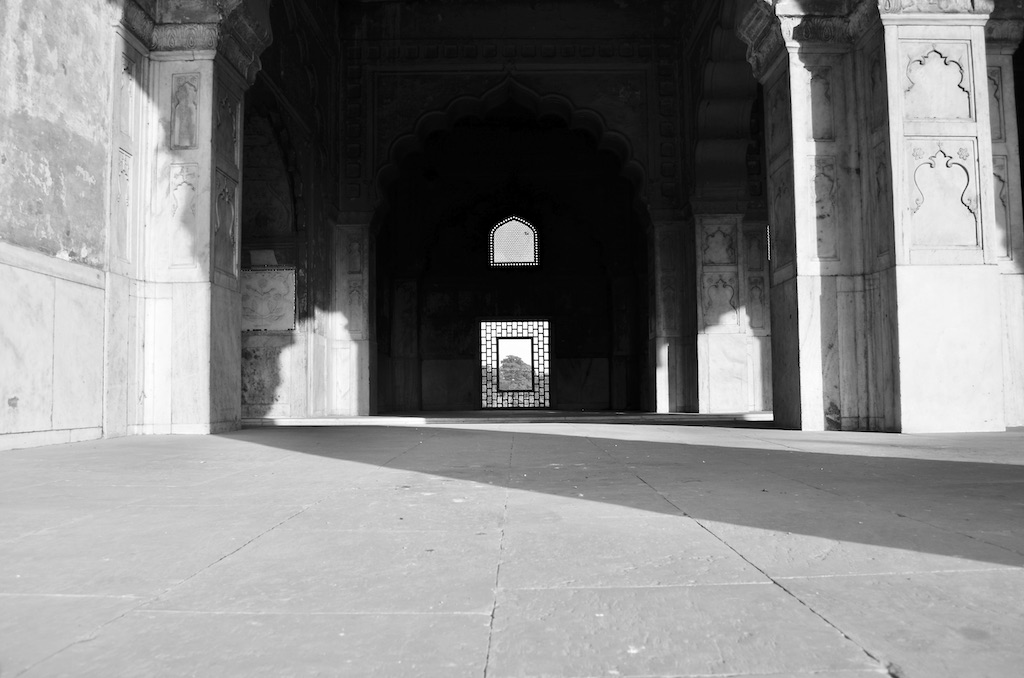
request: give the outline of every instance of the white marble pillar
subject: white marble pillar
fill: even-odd
[[[372,235],[369,223],[343,223],[335,227],[334,295],[331,346],[331,367],[329,372],[331,401],[331,414],[335,416],[369,415],[375,403],[375,395],[372,391],[371,370],[375,367],[376,347],[373,338],[373,297],[371,268],[373,260],[371,255]]]
[[[855,296],[863,294],[861,242],[860,180],[856,169],[858,132],[863,123],[856,111],[854,53],[862,22],[839,16],[776,15],[767,5],[757,3],[744,19],[740,33],[749,46],[748,57],[764,87],[771,247],[770,267],[773,404],[776,422],[784,426],[809,430],[860,428],[864,402],[857,367],[858,344],[863,344],[863,323],[857,319]],[[776,11],[800,11],[785,2]]]
[[[896,2],[880,6],[884,29],[890,153],[892,158],[894,267],[895,271],[899,421],[900,431],[983,431],[1004,429],[1003,322],[998,261],[1002,239],[994,206],[992,141],[984,28],[992,2],[962,0],[938,4],[924,0]]]
[[[170,50],[152,51],[152,94],[157,120],[155,171],[152,178],[150,227],[147,231],[145,293],[151,340],[147,350],[146,419],[150,432],[206,433],[237,428],[240,418],[240,366],[239,221],[241,176],[242,102],[246,82],[228,62],[213,49],[184,51]],[[215,46],[215,32],[208,37]]]
[[[1015,7],[1012,12],[1001,12],[990,20],[986,27],[987,69],[993,158],[995,219],[998,225],[995,244],[1000,275],[1004,331],[1005,416],[1007,426],[1024,426],[1024,214],[1022,208],[1020,155],[1014,82],[1013,56],[1024,34],[1024,10]]]

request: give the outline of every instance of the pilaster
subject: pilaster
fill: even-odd
[[[135,388],[143,401],[130,429],[142,433],[207,433],[239,427],[241,411],[241,302],[239,276],[239,218],[241,205],[242,129],[244,92],[259,66],[258,54],[269,42],[269,29],[250,13],[266,3],[235,3],[229,12],[214,3],[199,2],[181,16],[177,4],[161,5],[155,17],[130,0],[125,7],[122,25],[138,49],[147,51],[145,103],[139,112],[145,119],[146,134],[138,149],[150,169],[145,176],[147,187],[132,194],[141,206],[139,220],[147,228],[115,232],[114,244],[125,243],[134,260],[125,259],[118,265],[133,277],[132,287],[138,311],[134,321],[143,339]],[[124,157],[124,147],[113,149]],[[132,214],[121,220],[130,225]],[[112,216],[112,227],[121,226]]]
[[[989,103],[993,156],[994,200],[995,218],[997,222],[997,259],[1000,272],[1004,334],[1005,413],[1007,426],[1024,426],[1024,217],[1022,209],[1020,155],[1013,67],[1013,56],[1024,34],[1024,10],[1018,7],[1003,9],[998,6],[986,27],[986,47]]]
[[[682,238],[684,223],[675,221],[656,221],[653,226],[654,232],[653,274],[654,278],[654,323],[651,337],[655,379],[655,408],[658,413],[681,411],[684,405],[685,381],[685,367],[692,358],[682,337],[683,264],[684,256]]]
[[[702,413],[722,413],[766,410],[772,408],[768,388],[771,383],[769,310],[767,276],[767,236],[764,225],[745,225],[742,214],[697,214],[695,227],[696,245],[698,406]]]
[[[371,378],[376,352],[372,329],[373,303],[371,284],[372,246],[372,233],[368,220],[364,223],[342,223],[335,226],[334,299],[330,360],[331,382],[333,386],[330,409],[333,416],[367,415],[371,413],[371,406],[376,400],[371,392],[372,382]]]
[[[764,87],[771,247],[770,279],[773,395],[774,418],[782,426],[811,430],[866,427],[862,352],[866,334],[857,308],[863,308],[862,198],[857,166],[863,122],[854,111],[857,90],[856,45],[872,28],[872,7],[862,2],[849,14],[827,14],[829,4],[842,8],[843,3],[819,3],[816,14],[805,13],[798,3],[779,3],[773,8],[756,2],[741,24],[739,32],[748,45],[748,57]]]
[[[890,148],[892,162],[894,259],[899,393],[899,426],[901,431],[982,431],[1004,429],[1003,325],[999,268],[999,243],[1003,242],[994,205],[992,138],[984,25],[992,8],[992,2],[960,0],[941,3],[905,0],[879,3],[884,29]]]

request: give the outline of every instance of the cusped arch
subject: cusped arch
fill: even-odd
[[[500,107],[510,102],[529,111],[535,119],[554,118],[562,121],[569,129],[584,131],[596,140],[598,149],[614,154],[621,162],[621,174],[634,186],[636,198],[643,200],[646,175],[643,165],[635,159],[631,143],[626,136],[609,129],[603,117],[595,110],[575,107],[568,98],[555,94],[542,95],[509,76],[505,81],[480,96],[464,96],[454,99],[442,110],[430,111],[420,116],[411,131],[396,138],[390,146],[387,161],[376,174],[375,186],[380,200],[388,186],[398,178],[401,161],[409,155],[423,150],[426,139],[436,132],[450,132],[459,121],[469,118],[484,118]]]

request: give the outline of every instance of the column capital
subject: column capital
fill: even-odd
[[[786,50],[794,51],[810,46],[827,51],[845,51],[873,27],[878,25],[878,11],[874,0],[821,0],[807,3],[785,2],[772,3],[767,0],[755,0],[738,24],[737,33],[748,46],[747,57],[757,78],[763,81]]]
[[[123,9],[121,23],[149,49],[156,51],[186,51],[217,50],[251,84],[261,67],[259,56],[272,41],[268,0],[230,0],[226,3],[203,0],[191,4],[187,12],[173,3],[155,3],[144,0],[127,0]]]
[[[878,0],[878,9],[881,15],[918,14],[990,14],[994,8],[994,0]]]
[[[985,28],[987,50],[992,53],[1012,54],[1024,38],[1024,0],[1000,0],[996,5]]]

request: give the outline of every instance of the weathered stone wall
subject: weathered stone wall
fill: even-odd
[[[11,0],[0,4],[0,310],[0,435],[0,448],[101,436],[103,411],[106,233],[110,145],[110,104],[114,25],[121,13],[119,3],[105,1]]]
[[[101,268],[105,260],[105,177],[109,154],[109,129],[110,65],[113,37],[111,26],[119,17],[120,7],[107,0],[87,0],[72,3],[53,0],[11,0],[0,5],[0,222],[4,241],[67,260]]]

